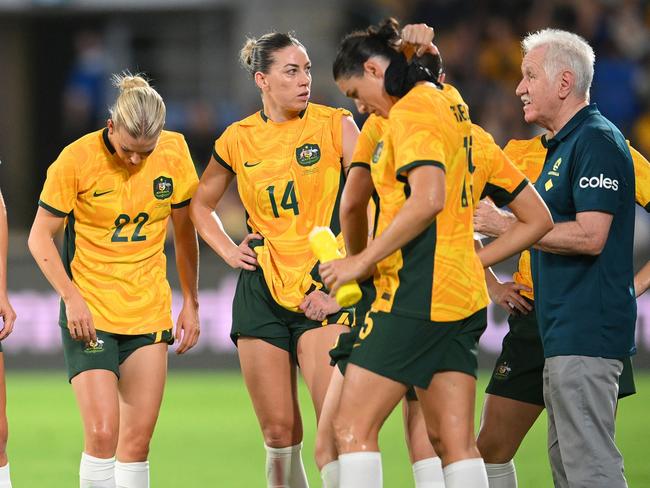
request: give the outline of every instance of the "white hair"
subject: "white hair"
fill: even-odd
[[[592,47],[581,36],[562,30],[548,28],[527,35],[521,43],[524,55],[528,54],[532,50],[539,47],[547,47],[543,64],[547,75],[553,80],[562,70],[569,70],[574,74],[576,95],[589,99],[589,90],[593,79],[595,55]]]

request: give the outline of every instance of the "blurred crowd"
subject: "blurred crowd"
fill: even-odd
[[[347,3],[341,14],[338,38],[353,29],[362,28],[389,15],[397,16],[403,22],[425,22],[435,28],[437,44],[443,55],[447,81],[457,86],[470,106],[472,119],[489,131],[501,145],[511,138],[531,138],[540,129],[524,124],[520,100],[513,93],[520,79],[520,40],[525,33],[551,26],[575,32],[586,38],[596,50],[595,75],[591,93],[592,99],[646,157],[650,156],[650,2],[639,0],[481,0],[470,2],[459,0],[362,0]],[[104,124],[107,101],[113,96],[107,76],[116,69],[99,32],[78,33],[75,42],[75,59],[67,79],[62,102],[65,139],[69,140]],[[259,100],[252,89],[249,104],[238,103],[226,96],[216,104],[204,103],[200,100],[166,98],[168,109],[168,126],[185,134],[200,173],[209,159],[213,141],[227,125],[259,108]],[[234,235],[244,233],[243,214],[234,193],[223,202],[222,216]],[[314,91],[313,100],[323,103],[341,103],[333,94]],[[316,60],[326,65],[328,60]]]

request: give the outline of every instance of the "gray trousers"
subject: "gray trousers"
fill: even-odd
[[[582,356],[558,356],[546,359],[543,374],[543,389],[548,418],[548,450],[554,483],[556,488],[620,488],[627,487],[623,466],[623,459],[615,443],[615,418],[618,390],[618,380],[623,367],[620,360]]]

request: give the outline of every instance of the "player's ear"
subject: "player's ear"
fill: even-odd
[[[377,78],[383,78],[384,74],[384,71],[380,65],[375,59],[371,57],[365,61],[363,65],[364,73],[372,77]]]
[[[268,88],[268,80],[265,74],[259,71],[255,73],[254,78],[255,82],[259,89],[263,91],[264,89]]]
[[[109,134],[112,135],[114,131],[114,124],[111,118],[107,119],[107,126]]]

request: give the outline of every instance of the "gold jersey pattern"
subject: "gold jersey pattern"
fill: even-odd
[[[247,213],[248,229],[265,237],[263,245],[255,247],[258,262],[262,269],[269,289],[276,302],[287,309],[300,312],[298,306],[310,290],[322,287],[316,268],[317,261],[309,247],[308,235],[315,226],[329,226],[342,244],[338,214],[339,202],[344,180],[342,165],[342,117],[351,115],[348,111],[310,103],[300,117],[281,123],[275,123],[259,112],[231,125],[215,142],[213,156],[217,162],[237,175],[238,192]]]
[[[50,167],[38,204],[55,215],[66,219],[63,258],[65,268],[90,309],[97,330],[130,335],[157,332],[171,327],[171,290],[166,278],[166,259],[164,247],[168,219],[173,209],[182,207],[188,204],[198,184],[198,178],[185,141],[181,134],[163,130],[155,150],[132,172],[118,159],[104,129],[89,134],[68,145]],[[61,305],[60,325],[66,326],[65,308]]]
[[[546,149],[543,145],[541,135],[528,140],[510,140],[504,149],[504,151],[529,179],[533,183],[538,179],[544,165],[546,154]],[[635,194],[636,202],[650,213],[650,162],[640,153],[627,142],[632,156],[635,176]],[[520,254],[518,269],[513,275],[514,281],[533,289],[533,284],[530,260],[530,253],[527,249]],[[521,292],[521,294],[534,300],[533,292]]]
[[[439,322],[462,320],[488,304],[487,292],[482,267],[474,249],[472,216],[473,201],[470,159],[471,145],[471,125],[468,109],[457,90],[448,84],[441,90],[428,83],[415,87],[394,105],[389,114],[388,127],[382,136],[371,159],[371,175],[380,199],[380,211],[377,234],[381,234],[395,217],[406,201],[410,191],[407,177],[409,170],[422,165],[433,165],[445,170],[446,205],[430,226],[402,248],[378,263],[375,279],[377,296],[372,309]]]
[[[500,207],[507,205],[525,188],[528,183],[526,176],[518,169],[494,140],[492,136],[478,125],[472,123],[472,162],[475,169],[473,173],[472,189],[475,205],[483,198],[489,197]]]

